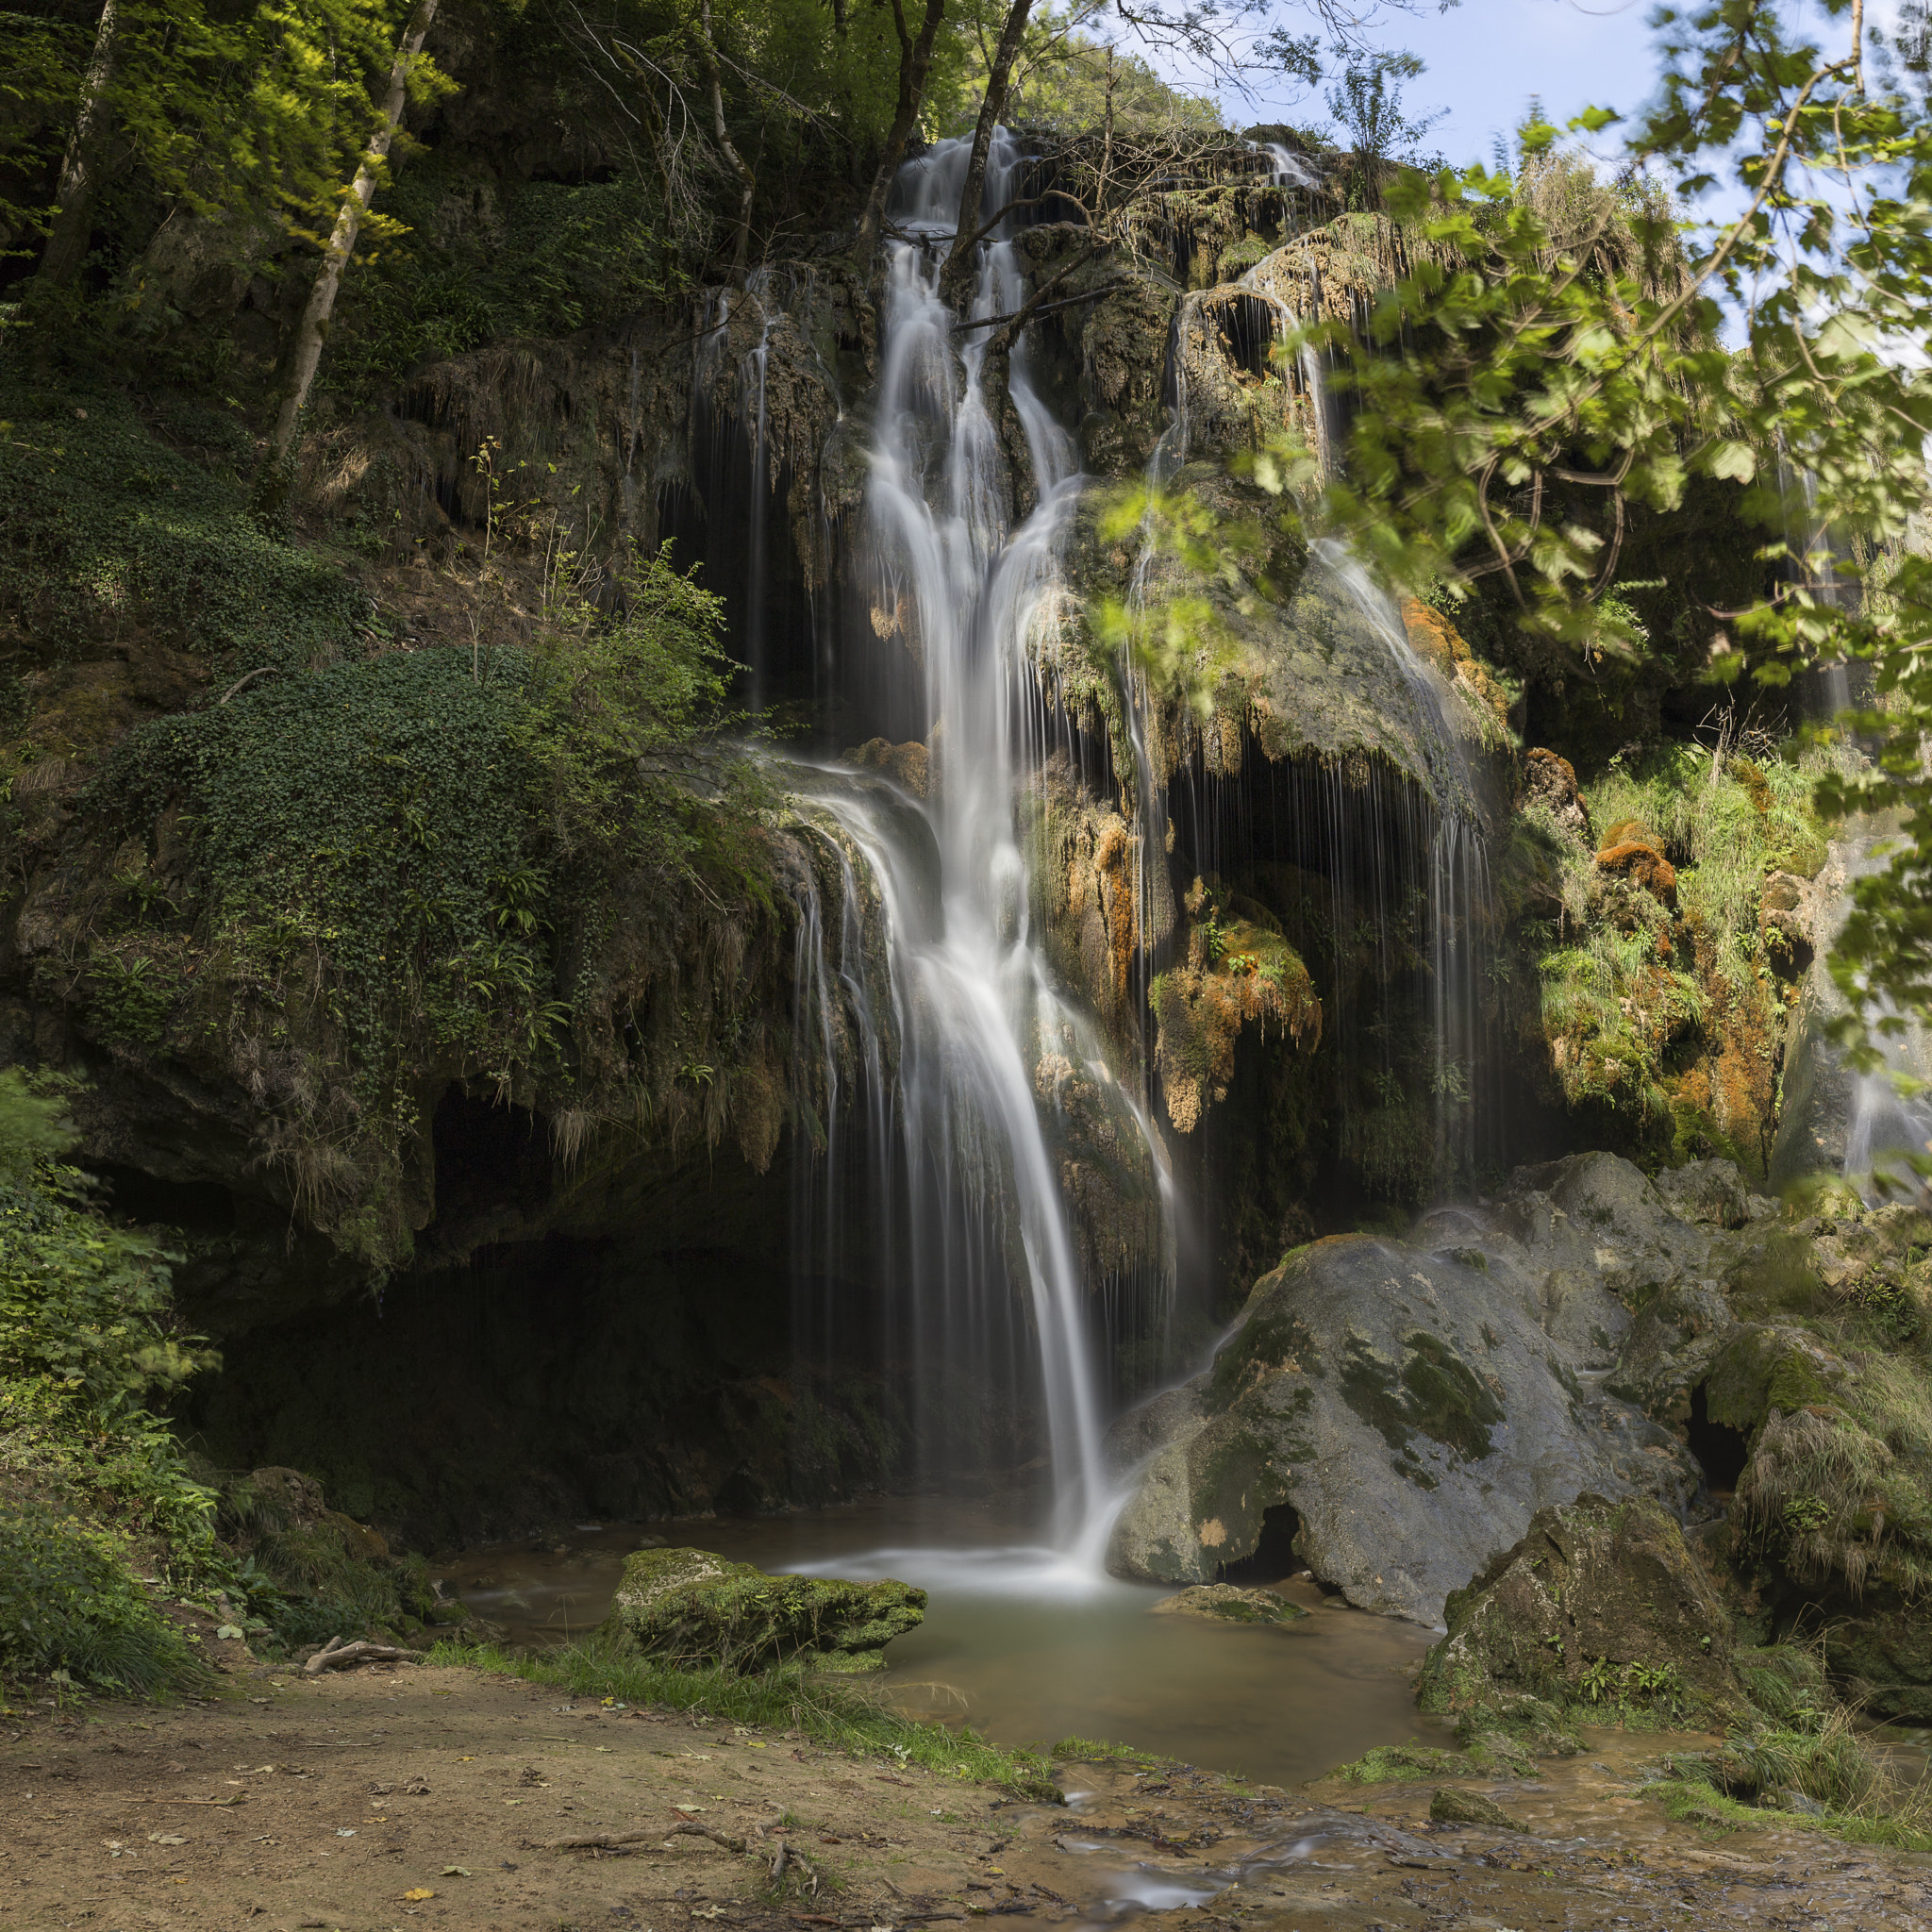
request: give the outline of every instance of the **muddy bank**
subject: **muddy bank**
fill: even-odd
[[[604,1706],[507,1677],[440,1666],[373,1670],[313,1684],[236,1661],[221,1699],[167,1709],[106,1704],[10,1713],[0,1735],[0,1808],[10,1824],[0,1856],[0,1924],[32,1927],[92,1924],[152,1927],[589,1927],[907,1928],[994,1915],[1059,1927],[1120,1921],[1268,1928],[1675,1926],[1722,1923],[1922,1927],[1932,1911],[1932,1857],[1863,1851],[1791,1831],[1702,1837],[1637,1794],[1638,1765],[1675,1740],[1594,1733],[1584,1755],[1528,1782],[1474,1782],[1520,1829],[1430,1824],[1431,1786],[1390,1784],[1366,1794],[1335,1782],[1287,1790],[1152,1758],[1060,1763],[1066,1807],[1016,1803],[956,1777],[824,1748],[803,1735]],[[550,1849],[558,1840],[638,1834],[616,1851]],[[781,1845],[796,1876],[769,1876]]]

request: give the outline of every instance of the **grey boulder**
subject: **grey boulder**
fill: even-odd
[[[1577,1376],[1579,1354],[1609,1355],[1629,1320],[1589,1264],[1616,1239],[1619,1269],[1682,1269],[1661,1251],[1671,1224],[1703,1260],[1701,1236],[1656,1205],[1655,1226],[1633,1209],[1621,1234],[1592,1223],[1581,1233],[1555,1200],[1645,1199],[1621,1176],[1581,1175],[1564,1162],[1521,1191],[1515,1225],[1431,1226],[1460,1241],[1437,1250],[1362,1236],[1332,1238],[1297,1252],[1255,1286],[1239,1326],[1204,1374],[1122,1421],[1109,1441],[1119,1464],[1138,1466],[1138,1480],[1112,1533],[1108,1566],[1122,1575],[1184,1583],[1214,1582],[1224,1565],[1256,1551],[1268,1511],[1290,1511],[1294,1552],[1357,1607],[1437,1625],[1446,1596],[1522,1536],[1535,1511],[1585,1491],[1653,1497],[1681,1513],[1698,1490],[1697,1467],[1671,1435]]]

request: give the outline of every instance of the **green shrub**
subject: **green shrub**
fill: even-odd
[[[76,1518],[30,1503],[0,1507],[0,1674],[42,1675],[62,1673],[74,1680],[142,1694],[197,1685],[208,1674],[178,1630],[160,1616],[132,1571],[123,1541]]]
[[[720,603],[662,556],[634,558],[619,620],[558,598],[530,648],[405,652],[275,677],[212,708],[150,722],[105,758],[81,805],[97,850],[150,840],[155,857],[137,874],[116,874],[74,912],[94,947],[87,973],[58,982],[105,1037],[192,1052],[225,1051],[258,1091],[264,1058],[282,1070],[264,1103],[280,1116],[270,1136],[306,1219],[376,1270],[393,1266],[411,1251],[402,1166],[425,1089],[470,1077],[498,1091],[571,1089],[584,1057],[581,1020],[591,1009],[605,1061],[623,1022],[596,1005],[583,942],[608,926],[614,887],[681,886],[708,868],[773,904],[751,836],[744,765],[703,749],[723,724],[730,664],[718,646]],[[717,788],[700,799],[687,774],[700,756]],[[166,853],[160,823],[172,810],[176,835]],[[625,1091],[615,1112],[647,1115]]]
[[[684,287],[655,190],[632,175],[603,183],[573,184],[478,176],[473,165],[427,155],[400,167],[382,205],[408,232],[351,261],[316,388],[356,405],[374,405],[413,368],[430,360],[456,357],[485,344],[522,337],[555,338],[628,314],[655,298],[680,295]]]
[[[218,1584],[227,1570],[212,1534],[213,1495],[192,1478],[175,1438],[143,1404],[175,1390],[212,1356],[177,1329],[170,1307],[169,1255],[144,1233],[112,1225],[90,1205],[87,1177],[58,1160],[75,1137],[60,1094],[14,1069],[0,1070],[0,1671],[65,1673],[74,1679],[145,1692],[191,1680],[197,1670],[183,1639],[153,1608],[142,1573],[181,1588]]]

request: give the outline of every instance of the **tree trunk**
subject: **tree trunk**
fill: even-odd
[[[1017,57],[1030,12],[1031,0],[1011,0],[991,64],[971,151],[956,225],[958,238],[973,237],[981,226],[980,208],[983,196],[986,164],[993,133],[1006,104],[1013,62]],[[957,306],[959,288],[968,271],[967,252],[956,242],[941,277],[941,292]]]
[[[713,115],[714,138],[741,183],[741,205],[733,260],[734,270],[742,271],[747,261],[751,216],[756,190],[756,175],[730,141],[724,113],[721,73],[713,36],[711,0],[700,0],[700,57],[707,71]]]
[[[887,197],[901,162],[923,99],[933,46],[944,14],[944,0],[926,0],[924,18],[916,39],[908,33],[901,0],[892,0],[893,18],[901,47],[898,96],[895,113],[858,228],[858,244],[861,258],[869,257],[876,238]]]
[[[91,232],[91,210],[101,165],[100,150],[111,117],[106,96],[112,80],[117,52],[119,0],[105,0],[91,58],[84,76],[75,128],[65,155],[57,192],[56,211],[38,270],[38,278],[53,286],[65,286],[75,279],[85,258]]]
[[[291,351],[287,377],[262,481],[267,491],[278,496],[286,490],[294,452],[299,421],[319,363],[342,275],[356,244],[362,217],[373,202],[379,165],[390,150],[406,105],[408,77],[435,16],[439,0],[418,0],[401,39],[391,72],[382,122],[375,132],[336,220]]]

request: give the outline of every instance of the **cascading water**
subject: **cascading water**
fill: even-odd
[[[830,935],[816,881],[799,932],[797,1014],[814,1016],[805,1077],[825,1095],[809,1210],[822,1231],[800,1241],[824,1254],[844,1187],[834,1117],[856,1105],[876,1246],[904,1275],[898,1300],[909,1352],[927,1363],[962,1364],[983,1355],[1002,1297],[1022,1291],[1065,1536],[1102,1501],[1098,1382],[1076,1246],[1049,1130],[1063,1084],[1077,1079],[1112,1091],[1158,1175],[1159,1149],[1141,1109],[1117,1089],[1091,1023],[1058,993],[1032,928],[1032,894],[1016,814],[1045,745],[1032,640],[1058,592],[1061,552],[1081,486],[1073,441],[1039,396],[1023,337],[1006,358],[1005,394],[1021,427],[1024,451],[1008,450],[999,433],[997,372],[989,370],[988,329],[961,328],[939,282],[967,161],[967,142],[948,142],[905,170],[897,192],[882,315],[882,358],[861,545],[879,635],[901,636],[918,668],[929,737],[929,878],[908,856],[917,841],[884,787],[831,773],[795,774],[837,870],[841,931]],[[984,243],[968,321],[1011,314],[1025,293],[1012,238]],[[1021,156],[1003,131],[988,165],[988,206],[1003,206]],[[1030,468],[1037,507],[1014,527],[1015,458]],[[873,894],[874,932],[858,910]]]
[[[1437,801],[1429,834],[1427,939],[1435,1060],[1432,1075],[1438,1184],[1468,1181],[1490,1150],[1481,1137],[1493,1125],[1491,1109],[1479,1105],[1473,1087],[1493,1058],[1485,1014],[1481,979],[1489,964],[1488,937],[1495,927],[1487,850],[1474,814],[1478,791],[1454,712],[1459,703],[1438,672],[1416,654],[1393,599],[1339,542],[1325,538],[1312,546],[1312,556],[1332,576],[1381,638],[1413,702]]]
[[[1844,601],[1849,587],[1838,569],[1841,548],[1839,539],[1817,511],[1817,478],[1810,470],[1790,462],[1780,441],[1777,461],[1778,487],[1786,507],[1785,533],[1790,576],[1823,604],[1836,608]],[[1850,667],[1843,659],[1818,664],[1811,674],[1816,682],[1811,708],[1828,723],[1836,720],[1854,705]]]

